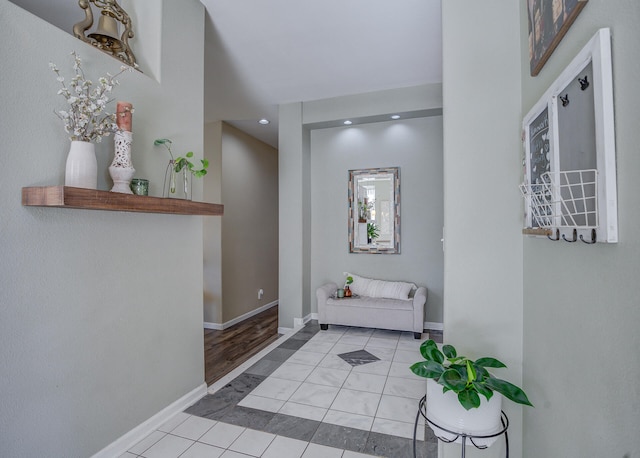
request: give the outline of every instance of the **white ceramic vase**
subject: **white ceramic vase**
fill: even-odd
[[[480,394],[481,402],[480,407],[467,410],[459,403],[456,392],[450,391],[443,393],[443,387],[431,379],[427,379],[427,418],[432,422],[448,430],[471,436],[483,436],[495,434],[503,428],[500,420],[501,414],[502,394],[495,392],[488,402],[484,396]],[[455,440],[456,436],[429,423],[436,436],[451,441]],[[490,446],[500,436],[483,439],[472,439],[477,446]],[[454,442],[461,443],[460,437]],[[471,441],[467,440],[468,446]]]
[[[93,189],[97,189],[97,162],[95,152],[95,146],[93,143],[84,141],[71,141],[71,144],[66,163],[65,174],[65,186]]]
[[[131,160],[132,133],[127,131],[117,131],[114,135],[114,158],[109,168],[110,175],[114,183],[111,192],[115,192],[133,194],[130,187],[131,181],[135,173]]]

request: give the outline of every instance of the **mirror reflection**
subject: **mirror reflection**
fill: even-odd
[[[399,167],[385,168],[349,170],[349,247],[351,254],[360,252],[386,254],[396,254],[400,252],[400,219],[399,214],[400,192]]]

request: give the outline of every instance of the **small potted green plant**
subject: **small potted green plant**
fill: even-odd
[[[380,236],[379,227],[374,223],[367,223],[367,232],[368,244],[370,244],[376,239]]]
[[[410,368],[413,373],[427,379],[427,417],[436,424],[449,430],[472,435],[488,435],[500,430],[500,417],[502,396],[519,404],[533,406],[524,391],[515,385],[492,375],[488,369],[506,368],[505,364],[493,357],[485,357],[474,360],[458,355],[454,345],[444,345],[441,351],[433,340],[427,340],[421,344],[420,351],[425,360],[413,364]],[[443,431],[430,425],[437,435],[455,441],[456,435],[449,435]],[[492,440],[486,440],[489,446]]]
[[[182,171],[183,177],[183,191],[186,198],[188,198],[190,194],[189,182],[187,172],[190,172],[194,177],[198,178],[206,175],[209,164],[208,159],[201,159],[202,168],[198,170],[190,160],[195,155],[191,151],[186,153],[184,157],[180,156],[174,158],[171,148],[172,141],[169,139],[157,139],[153,142],[155,146],[163,145],[169,153],[171,158],[165,174],[165,182],[164,189],[168,191],[167,195],[175,194],[177,190],[176,183],[176,174]],[[169,184],[167,188],[167,175],[169,175]]]
[[[345,280],[344,292],[344,296],[347,297],[351,297],[352,295],[352,293],[350,289],[350,285],[352,284],[354,280],[352,276],[347,276]]]

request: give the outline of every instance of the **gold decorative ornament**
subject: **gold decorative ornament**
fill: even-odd
[[[131,20],[129,16],[115,0],[79,0],[78,4],[85,12],[85,19],[73,26],[73,35],[85,42],[90,44],[115,57],[134,68],[138,68],[135,57],[128,44],[128,40],[134,37]],[[96,31],[85,36],[86,31],[90,29],[93,25],[93,13],[91,3],[101,10]],[[124,31],[119,36],[119,24],[121,24]]]

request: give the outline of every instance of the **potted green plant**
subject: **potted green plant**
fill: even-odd
[[[502,396],[519,404],[533,406],[522,389],[511,383],[493,376],[488,369],[506,368],[505,364],[493,357],[485,357],[474,360],[458,355],[454,345],[444,345],[440,351],[435,341],[430,339],[421,344],[420,351],[425,360],[413,364],[410,368],[413,373],[427,379],[427,416],[433,423],[449,430],[471,435],[489,435],[500,430],[500,419]],[[456,435],[451,435],[430,424],[437,436],[452,440],[456,439]],[[484,445],[490,445],[495,438],[485,440]]]
[[[368,244],[371,244],[374,240],[378,238],[380,234],[379,231],[379,227],[374,223],[367,223],[367,232]]]
[[[198,170],[190,160],[195,155],[191,151],[186,153],[184,157],[180,156],[174,158],[171,148],[172,141],[169,139],[157,139],[153,142],[155,146],[163,145],[169,153],[171,158],[165,174],[165,183],[164,188],[169,196],[176,193],[177,189],[176,184],[176,174],[182,171],[183,179],[183,191],[186,198],[190,197],[187,171],[197,178],[202,177],[206,174],[209,163],[207,159],[201,159],[202,168]],[[167,175],[170,175],[168,188],[167,185]]]
[[[345,280],[344,292],[344,296],[347,297],[351,297],[352,295],[350,288],[349,284],[350,285],[352,284],[354,280],[352,276],[347,276]]]

